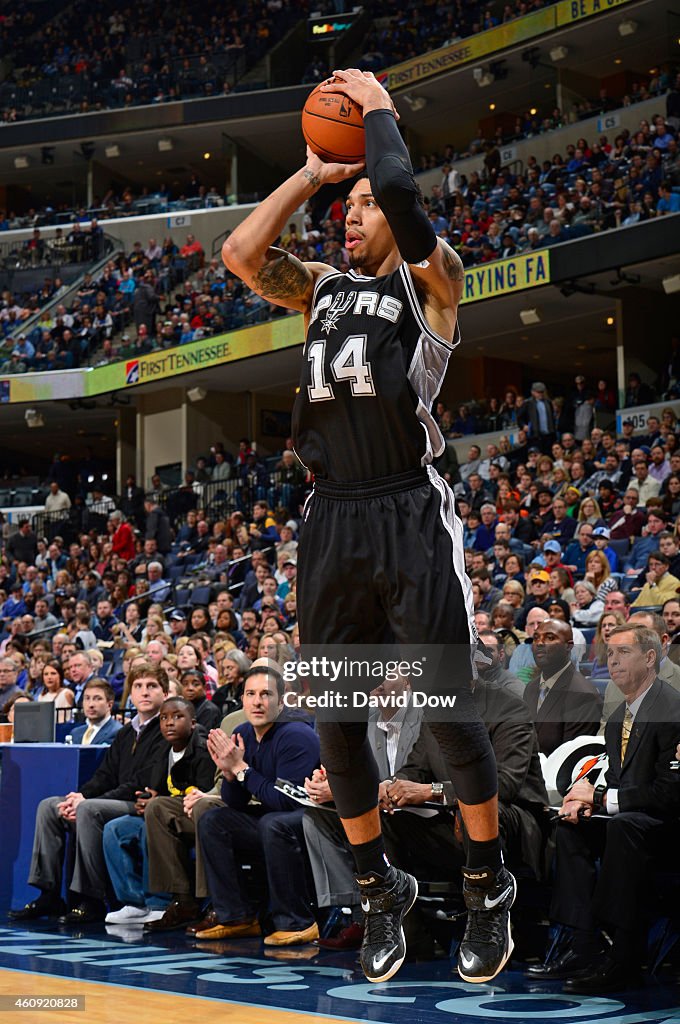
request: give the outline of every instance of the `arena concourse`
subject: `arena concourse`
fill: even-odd
[[[0,16],[0,293],[0,798],[4,846],[0,864],[0,1006],[30,1015],[57,1008],[67,1020],[105,1022],[132,1010],[156,1021],[227,1012],[235,1022],[371,1020],[378,1024],[551,1020],[680,1021],[680,660],[680,14],[647,0],[528,2],[297,4],[285,0],[165,5],[149,0],[116,11],[99,1],[7,2]],[[462,261],[461,337],[431,411],[446,444],[434,465],[454,495],[475,632],[480,640],[473,697],[497,759],[502,857],[519,884],[512,915],[514,950],[506,969],[486,985],[464,981],[455,968],[465,917],[461,874],[468,837],[447,762],[406,674],[374,680],[367,736],[379,769],[382,834],[390,862],[418,878],[419,896],[405,923],[407,959],[396,978],[367,984],[357,960],[364,924],[351,856],[320,758],[317,712],[305,682],[297,603],[298,547],[315,481],[294,450],[291,415],[305,358],[303,317],[262,297],[222,261],[233,232],[306,157],[299,116],[310,89],[347,66],[374,73],[394,100],[428,220]],[[344,185],[325,185],[296,210],[275,244],[302,262],[350,270]],[[327,539],[351,555],[349,535]]]

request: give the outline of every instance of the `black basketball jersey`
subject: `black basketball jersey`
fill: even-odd
[[[439,337],[428,325],[419,304],[408,265],[403,263],[395,272],[379,277],[368,277],[351,270],[346,274],[332,271],[317,280],[303,357],[300,385],[293,412],[293,437],[295,449],[303,464],[318,477],[345,482],[370,480],[407,473],[428,464],[444,450],[444,439],[430,411],[441,387],[450,354],[461,338],[457,326],[455,340]]]

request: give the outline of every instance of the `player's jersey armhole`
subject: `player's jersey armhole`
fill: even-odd
[[[457,320],[453,341],[438,334],[428,323],[419,302],[414,284],[408,264],[402,263],[399,269],[403,280],[410,306],[420,326],[425,334],[451,351],[461,342],[460,328]]]
[[[321,285],[326,283],[332,278],[343,276],[341,272],[334,269],[329,269],[329,270],[320,275],[317,279],[314,286],[312,300],[312,309],[316,302],[318,291]]]

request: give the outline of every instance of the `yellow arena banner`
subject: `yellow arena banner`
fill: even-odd
[[[193,342],[186,345],[131,358],[100,367],[24,374],[0,378],[0,403],[22,403],[76,399],[115,392],[139,385],[160,381],[301,345],[304,341],[303,316],[288,315],[270,322]],[[545,285],[550,282],[550,251],[546,249],[504,260],[498,260],[466,270],[462,303],[471,303]]]
[[[557,27],[566,25],[599,14],[603,13],[632,2],[632,0],[563,0],[555,6]]]
[[[378,75],[379,80],[390,91],[409,86],[434,76],[482,59],[511,46],[532,40],[561,26],[613,10],[635,0],[561,0],[556,6],[544,8],[454,43],[431,51],[423,56],[411,59],[387,69]]]
[[[462,304],[475,302],[548,284],[550,280],[550,254],[548,249],[534,253],[519,255],[513,258],[491,262],[466,270],[465,275],[463,296],[461,300]]]
[[[528,40],[554,28],[555,22],[554,8],[545,8],[433,51],[390,68],[378,78],[391,91],[480,59],[499,50]]]
[[[169,378],[303,344],[303,321],[301,316],[286,316],[279,319],[230,333],[199,340],[182,346],[127,359],[104,367],[97,367],[86,376],[85,393],[92,396]]]

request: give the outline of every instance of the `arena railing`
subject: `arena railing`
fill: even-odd
[[[164,509],[173,524],[178,525],[190,510],[204,509],[208,517],[225,516],[235,511],[241,511],[247,517],[252,515],[253,504],[262,499],[273,507],[284,501],[291,515],[297,515],[307,485],[287,485],[279,470],[266,471],[258,480],[244,481],[236,477],[223,481],[197,482],[157,492],[153,496]]]

